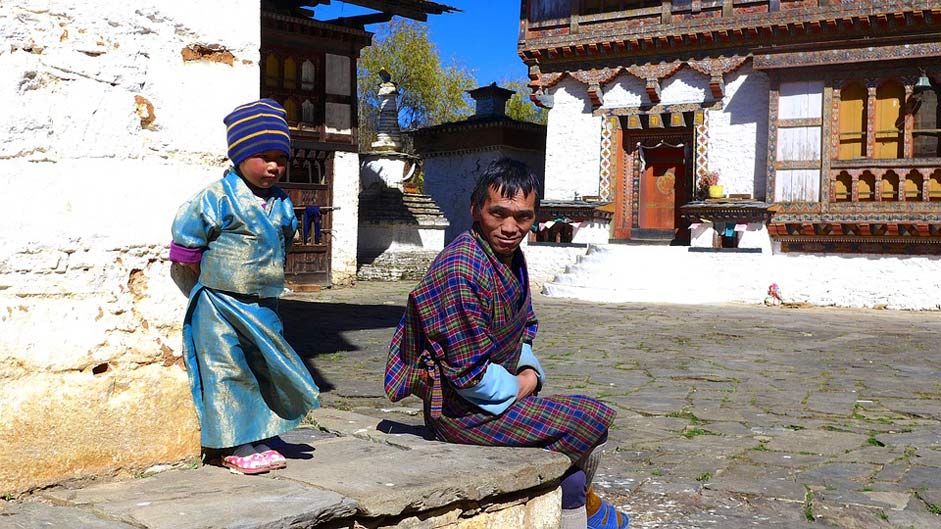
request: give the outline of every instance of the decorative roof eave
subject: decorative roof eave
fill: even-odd
[[[728,43],[752,45],[776,38],[791,38],[805,35],[885,28],[928,26],[941,24],[941,7],[936,0],[910,0],[899,6],[883,0],[857,0],[851,9],[842,4],[809,10],[786,10],[773,13],[742,14],[731,17],[697,19],[665,25],[657,24],[627,29],[621,28],[605,31],[589,31],[582,34],[568,34],[524,40],[520,45],[519,54],[527,63],[587,56],[652,52],[664,53],[683,48],[694,49],[699,46]]]
[[[377,11],[424,22],[429,14],[434,15],[463,11],[454,7],[427,0],[344,0],[345,2]],[[330,4],[331,0],[264,0],[263,5],[267,4],[275,9],[300,16],[306,16],[309,12],[304,10],[305,7],[315,7],[322,4]]]
[[[867,47],[848,50],[844,49],[803,52],[756,54],[754,58],[754,68],[761,70],[797,67],[825,66],[835,64],[841,64],[890,60],[928,58],[933,58],[941,56],[941,42],[931,42]]]
[[[469,130],[500,127],[526,130],[539,131],[544,130],[547,126],[530,122],[517,120],[506,116],[502,116],[497,118],[485,118],[481,119],[472,117],[467,119],[409,130],[402,132],[415,136],[431,135],[446,132],[450,133]]]
[[[296,24],[320,30],[326,35],[333,33],[341,33],[348,34],[363,39],[370,39],[373,34],[363,29],[332,24],[298,16],[287,15],[261,10],[261,17],[263,18]]]
[[[724,98],[724,75],[734,72],[749,60],[748,56],[734,55],[730,57],[723,56],[656,63],[637,64],[626,66],[595,68],[588,70],[569,70],[562,72],[541,73],[537,65],[530,68],[531,81],[529,85],[533,92],[530,97],[535,104],[542,106],[538,97],[545,89],[553,87],[566,78],[572,78],[586,85],[588,94],[594,106],[601,106],[601,94],[603,87],[625,72],[645,81],[647,94],[651,102],[656,103],[660,102],[660,87],[663,80],[672,76],[685,65],[710,78],[709,86],[713,97],[718,100]]]

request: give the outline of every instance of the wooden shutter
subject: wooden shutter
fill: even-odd
[[[777,141],[774,200],[785,202],[811,202],[820,200],[820,179],[823,85],[822,81],[783,82],[779,88],[777,124]]]

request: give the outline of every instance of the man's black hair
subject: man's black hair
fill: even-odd
[[[535,210],[539,205],[539,182],[537,177],[524,162],[505,157],[492,162],[480,176],[471,195],[471,205],[475,211],[480,211],[488,197],[490,187],[498,190],[503,197],[511,199],[521,192],[524,196],[535,193]]]

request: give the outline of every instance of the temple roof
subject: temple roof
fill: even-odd
[[[399,16],[425,22],[429,14],[436,15],[461,11],[460,9],[427,0],[343,0],[343,2],[378,11],[380,13],[340,19],[336,21],[364,24],[387,21],[393,16]],[[302,8],[315,8],[319,5],[330,5],[332,0],[264,0],[265,7],[270,10],[276,10],[286,14],[307,17],[311,16],[311,12]]]

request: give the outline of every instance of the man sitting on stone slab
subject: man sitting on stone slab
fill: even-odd
[[[517,447],[540,447],[567,455],[573,464],[562,480],[563,529],[626,529],[629,518],[596,496],[590,486],[615,410],[587,396],[537,396],[546,379],[532,346],[538,326],[532,306],[526,262],[519,246],[534,223],[538,201],[538,181],[526,164],[506,158],[492,162],[478,181],[469,201],[474,227],[460,235],[436,257],[421,283],[410,293],[406,311],[392,339],[385,375],[385,391],[393,402],[413,394],[424,400],[424,418],[430,432],[439,440],[464,444]]]

